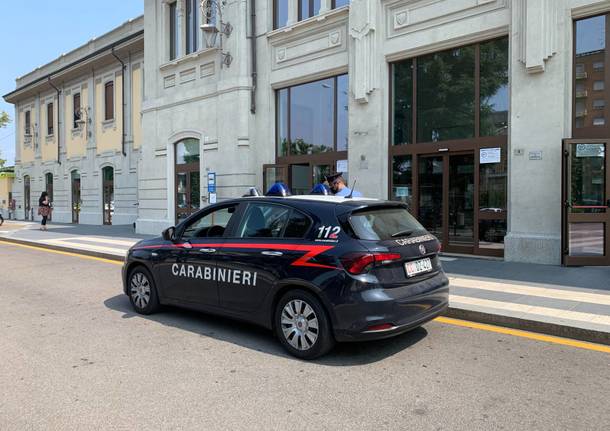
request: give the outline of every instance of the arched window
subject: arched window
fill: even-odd
[[[188,138],[175,143],[175,210],[176,222],[178,222],[196,211],[200,208],[200,154],[199,139]]]

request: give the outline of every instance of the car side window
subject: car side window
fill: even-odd
[[[207,214],[202,217],[191,222],[184,230],[181,236],[182,240],[189,240],[197,238],[222,237],[229,223],[231,218],[235,212],[237,205],[230,206],[218,209]]]
[[[278,205],[259,203],[253,203],[248,205],[241,225],[238,231],[238,236],[244,238],[260,238],[303,237],[307,231],[311,222],[305,215],[291,208]]]

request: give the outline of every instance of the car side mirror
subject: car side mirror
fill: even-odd
[[[162,238],[167,241],[175,241],[175,236],[176,230],[173,226],[163,230],[162,234]]]

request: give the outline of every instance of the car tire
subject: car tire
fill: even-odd
[[[288,291],[278,302],[275,311],[275,331],[285,349],[292,355],[302,359],[314,359],[327,353],[333,348],[335,341],[332,333],[330,321],[324,308],[318,299],[309,292],[300,289]]]
[[[148,270],[144,267],[138,266],[129,273],[127,288],[130,301],[135,311],[140,314],[148,315],[157,312],[160,307],[157,290],[152,276]]]

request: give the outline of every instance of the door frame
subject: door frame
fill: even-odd
[[[608,152],[610,145],[610,139],[587,139],[580,138],[576,139],[563,139],[562,144],[562,176],[561,186],[562,190],[561,211],[561,264],[564,266],[605,266],[610,265],[610,206],[607,204],[610,203],[610,161],[608,156]],[[570,170],[570,157],[571,153],[570,148],[578,144],[605,144],[604,168],[605,172],[605,193],[606,205],[600,207],[606,207],[606,213],[570,213],[569,209],[572,207],[569,201],[569,190],[571,181],[568,177]],[[570,223],[580,223],[588,222],[603,223],[605,227],[604,236],[604,256],[569,256],[569,227]]]
[[[112,218],[111,199],[108,200],[108,209],[106,210],[107,187],[111,187],[112,190],[111,195],[114,195],[114,179],[115,171],[112,166],[106,166],[102,168],[102,205],[103,225],[112,225]],[[107,168],[112,170],[112,180],[106,180],[105,177],[104,172]]]
[[[24,220],[28,220],[30,216],[31,210],[31,178],[29,175],[25,175],[24,178]]]
[[[478,170],[478,160],[474,150],[448,151],[433,153],[424,153],[416,155],[417,165],[412,161],[413,184],[417,183],[417,186],[413,185],[413,207],[410,211],[419,219],[420,202],[419,177],[419,159],[430,157],[441,157],[443,162],[442,195],[442,250],[446,252],[453,253],[474,254],[478,246],[479,235],[478,230],[478,207],[479,201],[477,184],[479,179]],[[449,193],[450,179],[449,175],[450,165],[449,161],[451,156],[458,156],[462,155],[473,155],[473,180],[475,187],[473,202],[473,246],[452,245],[449,241]]]
[[[78,170],[74,170],[70,172],[71,196],[71,205],[72,223],[77,224],[79,223],[79,217],[81,201],[81,175]],[[75,187],[74,187],[76,179],[74,176],[75,172],[78,176],[78,201],[76,204],[78,207],[75,206]]]
[[[51,204],[53,201],[53,183],[54,181],[52,172],[48,172],[44,174],[45,180],[45,191],[47,192],[49,201]],[[52,221],[52,210],[48,215],[47,219],[48,221]],[[51,180],[51,182],[48,181],[49,177]]]

